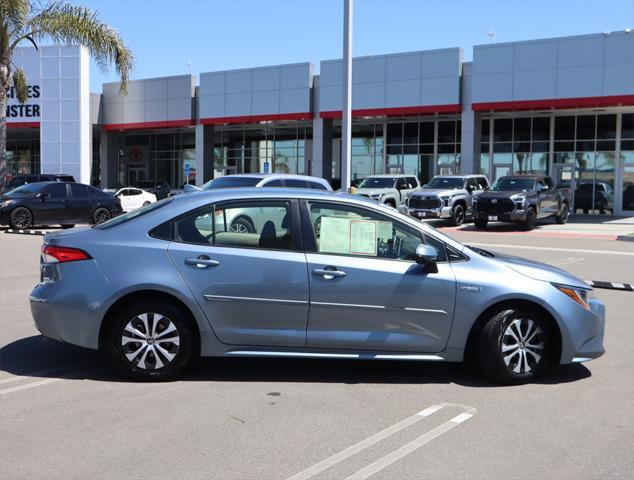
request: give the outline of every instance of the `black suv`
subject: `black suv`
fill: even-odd
[[[141,189],[153,194],[156,196],[157,200],[159,200],[169,197],[171,189],[168,183],[164,180],[143,180],[137,182],[134,186]]]
[[[7,185],[5,189],[7,192],[13,189],[26,184],[49,181],[70,182],[74,183],[75,179],[72,175],[64,174],[58,173],[60,174],[21,174],[14,177]]]

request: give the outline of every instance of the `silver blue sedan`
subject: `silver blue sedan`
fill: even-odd
[[[255,188],[213,190],[169,198],[91,228],[75,229],[46,236],[42,247],[40,284],[31,292],[31,309],[37,328],[45,336],[108,353],[116,366],[134,377],[147,380],[176,378],[196,356],[261,356],[457,362],[474,357],[487,375],[502,383],[517,384],[531,381],[548,365],[588,361],[603,354],[605,312],[603,304],[592,296],[591,286],[562,270],[524,259],[503,256],[464,245],[405,215],[360,197],[312,190]],[[230,225],[238,213],[250,216],[251,230],[237,230]]]

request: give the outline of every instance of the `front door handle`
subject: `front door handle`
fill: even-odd
[[[196,258],[186,258],[184,264],[194,266],[201,269],[205,268],[218,266],[221,262],[214,260],[210,259],[207,255],[201,255]]]
[[[330,280],[336,277],[342,277],[346,276],[346,272],[340,271],[333,267],[327,267],[324,269],[313,269],[312,272],[314,275],[321,276],[325,279]]]

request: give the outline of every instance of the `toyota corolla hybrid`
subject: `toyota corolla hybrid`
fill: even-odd
[[[413,219],[362,197],[311,190],[255,188],[204,191],[157,202],[92,228],[76,229],[46,236],[41,251],[41,281],[31,293],[30,302],[36,326],[47,337],[107,352],[116,366],[136,378],[146,380],[176,378],[196,356],[255,356],[459,362],[474,357],[487,375],[502,383],[517,384],[533,380],[547,364],[566,364],[585,361],[602,356],[605,315],[604,305],[592,296],[591,286],[568,273],[547,265],[470,248]],[[253,231],[231,229],[230,219],[247,208],[256,217]]]

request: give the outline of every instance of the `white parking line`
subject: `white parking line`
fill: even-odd
[[[55,378],[50,378],[39,380],[32,382],[0,390],[0,396],[20,391],[45,385],[58,382],[64,380],[78,378],[95,372],[103,369],[103,367],[93,369],[74,372],[68,373]]]
[[[469,413],[465,412],[460,414],[428,432],[420,436],[394,451],[349,476],[346,480],[364,480],[399,460],[418,449],[472,417],[476,409],[471,409]]]
[[[496,244],[492,244],[472,242],[467,243],[477,246],[491,248],[516,249],[551,251],[556,251],[570,253],[583,253],[600,254],[611,255],[634,256],[634,252],[601,250],[579,249],[570,248],[548,247],[542,247],[526,245],[516,245]]]
[[[0,385],[37,377],[47,376],[56,372],[72,369],[82,366],[87,366],[83,363],[74,363],[49,369],[26,373],[21,375],[12,376],[8,378],[0,380]]]
[[[387,438],[448,406],[460,407],[465,411],[452,419],[388,455],[380,459],[354,474],[351,478],[358,478],[355,476],[360,474],[359,478],[366,478],[391,464],[425,444],[461,423],[475,414],[476,408],[455,404],[444,403],[431,406],[353,445],[292,476],[287,480],[307,480],[327,469],[370,447]],[[421,444],[412,449],[413,443],[418,441]]]
[[[553,266],[560,266],[581,262],[585,260],[585,258],[580,258],[570,257],[568,258],[552,262],[548,262]]]

